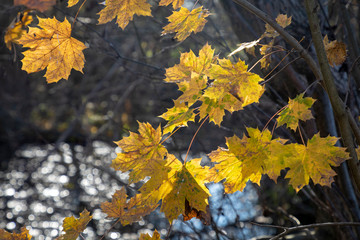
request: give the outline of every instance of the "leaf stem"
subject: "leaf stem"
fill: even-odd
[[[194,140],[197,134],[201,128],[202,126],[209,117],[209,115],[207,115],[203,120],[202,122],[198,128],[191,141],[188,148],[184,161],[184,164],[186,164],[186,161],[190,150]]]
[[[101,240],[106,236],[109,232],[120,220],[120,218],[108,229],[100,239]]]
[[[72,24],[71,29],[72,31],[75,22],[76,22],[77,17],[82,7],[83,7],[87,0],[84,0],[80,7],[79,8],[75,16]]]
[[[268,121],[265,125],[263,129],[262,128],[262,133],[264,131],[267,126],[268,126],[272,119],[276,116],[283,110],[289,106],[287,105],[283,107],[276,112]]]
[[[278,52],[282,52],[286,50],[283,49],[279,49],[281,50],[276,50],[267,54],[266,54],[262,57],[249,69],[248,70],[249,73],[262,59],[268,57],[268,56]]]

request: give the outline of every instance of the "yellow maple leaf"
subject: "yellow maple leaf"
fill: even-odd
[[[66,7],[71,7],[75,5],[80,1],[78,0],[68,0],[68,6]]]
[[[175,39],[181,42],[185,40],[192,32],[196,33],[202,31],[207,21],[205,18],[209,16],[209,12],[201,6],[194,9],[190,12],[187,8],[181,7],[179,11],[175,12],[167,18],[170,23],[166,26],[164,28],[162,35],[166,35],[167,34],[176,32]]]
[[[161,240],[160,234],[156,231],[158,230],[155,230],[152,237],[148,234],[141,234],[139,240]]]
[[[0,239],[3,240],[31,240],[32,236],[29,234],[29,230],[28,230],[24,227],[22,227],[20,233],[11,233],[6,231],[2,229],[0,229]]]
[[[30,49],[23,52],[24,56],[22,60],[22,69],[30,73],[37,72],[47,68],[45,75],[48,83],[56,82],[63,78],[68,79],[72,68],[81,72],[84,66],[84,60],[85,62],[83,51],[86,47],[83,43],[71,37],[71,26],[67,19],[60,23],[55,17],[53,18],[39,18],[39,22],[38,27],[29,27],[29,32],[23,35],[18,41],[18,43],[23,45],[23,47]]]
[[[291,16],[289,17],[288,18],[286,14],[279,14],[276,19],[276,22],[283,28],[285,28],[291,24],[292,17]]]
[[[337,173],[330,167],[332,166],[336,167],[349,158],[349,154],[346,152],[346,148],[338,147],[334,146],[338,139],[338,138],[329,136],[325,138],[321,138],[319,133],[313,136],[308,142],[306,146],[299,144],[289,144],[294,154],[285,159],[285,165],[291,169],[287,173],[286,177],[291,179],[289,183],[293,186],[296,191],[298,191],[304,186],[309,184],[310,177],[315,184],[319,184],[323,186],[331,186],[331,184],[334,180],[333,178]]]
[[[286,124],[289,128],[295,131],[297,129],[299,121],[300,120],[304,121],[309,120],[313,118],[311,111],[309,109],[313,104],[316,100],[310,97],[303,98],[304,94],[304,93],[297,95],[294,99],[289,99],[288,106],[279,113],[279,116],[277,120],[279,126]]]
[[[330,42],[327,35],[326,34],[323,40],[328,60],[330,65],[334,67],[336,65],[341,65],[346,59],[346,46],[343,42],[333,41]]]
[[[275,180],[279,175],[281,170],[286,167],[283,163],[283,159],[279,159],[272,150],[273,150],[273,145],[283,145],[286,141],[282,139],[276,139],[272,140],[272,134],[267,130],[261,132],[257,129],[247,128],[247,130],[249,137],[245,136],[241,139],[236,136],[226,139],[227,149],[220,148],[208,155],[212,161],[217,162],[215,168],[218,172],[218,174],[214,176],[210,176],[210,181],[218,182],[226,178],[224,185],[226,193],[232,193],[236,191],[242,191],[245,187],[248,181],[259,184],[261,179],[262,174],[269,174],[270,177]]]
[[[193,111],[193,109],[188,109],[190,108],[185,105],[185,103],[181,103],[183,104],[176,105],[172,108],[168,109],[167,112],[166,112],[159,116],[169,122],[164,126],[163,133],[164,134],[171,132],[177,127],[185,127],[189,121],[195,121],[195,115]]]
[[[42,12],[49,10],[52,6],[56,4],[56,0],[14,0],[14,6],[20,5],[24,5],[30,9],[33,9],[38,10]]]
[[[185,0],[162,0],[159,2],[159,6],[166,6],[170,4],[172,4],[174,9],[178,9],[179,8],[183,5],[184,1]]]
[[[150,206],[144,205],[141,199],[143,198],[139,194],[127,201],[127,197],[125,188],[120,188],[122,189],[116,191],[112,198],[112,202],[105,202],[101,204],[101,208],[103,212],[107,214],[107,217],[113,218],[120,219],[122,225],[124,226],[133,223],[133,222],[141,220],[141,218],[149,214],[157,208],[157,204]]]
[[[112,161],[112,166],[115,170],[119,170],[125,172],[131,170],[130,177],[130,182],[137,182],[152,174],[154,171],[158,171],[158,175],[160,178],[162,174],[166,174],[166,170],[164,158],[166,156],[167,152],[166,148],[160,143],[162,137],[161,128],[154,129],[149,123],[139,123],[139,134],[131,132],[129,137],[126,137],[116,143],[124,152],[118,153],[117,158]],[[160,171],[162,169],[165,171]]]
[[[63,222],[63,230],[65,233],[58,237],[56,240],[76,240],[80,233],[84,231],[88,223],[91,221],[92,217],[89,212],[85,209],[84,210],[81,214],[80,212],[80,216],[77,220],[74,216],[68,217],[66,217]]]
[[[247,71],[247,66],[244,61],[239,60],[235,65],[228,59],[219,59],[217,64],[212,64],[210,68],[206,72],[207,76],[214,80],[212,84],[205,90],[202,98],[200,100],[204,103],[200,108],[200,117],[204,118],[205,114],[209,114],[210,120],[215,122],[215,124],[220,125],[225,110],[232,112],[240,110],[245,106],[253,103],[258,102],[264,91],[264,87],[258,83],[263,80],[256,74]]]
[[[184,93],[175,101],[181,104],[186,102],[190,106],[198,100],[202,94],[201,91],[206,87],[207,79],[205,72],[211,67],[211,63],[213,63],[217,60],[214,56],[214,49],[212,49],[210,45],[206,44],[199,52],[199,56],[198,57],[191,51],[187,53],[182,53],[180,57],[180,63],[168,69],[167,67],[165,77],[166,75],[165,81],[175,83],[178,85],[180,91]]]
[[[7,29],[4,37],[4,41],[8,49],[12,50],[12,43],[17,43],[17,40],[21,38],[22,35],[26,33],[26,30],[23,29],[28,26],[33,20],[32,16],[28,14],[30,10],[28,10],[21,13],[19,12],[17,16],[18,21],[14,21],[9,25]]]
[[[104,24],[111,21],[115,18],[117,18],[116,22],[123,30],[133,18],[134,15],[151,16],[151,5],[145,0],[106,0],[105,4],[105,8],[98,13],[100,16],[98,20],[99,24]]]

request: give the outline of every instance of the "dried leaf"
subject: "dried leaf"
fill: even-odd
[[[251,49],[257,45],[261,39],[260,37],[259,39],[249,42],[242,43],[238,45],[239,47],[228,55],[228,57],[229,57],[245,49]]]
[[[29,234],[29,230],[28,230],[24,227],[22,227],[20,233],[10,233],[2,229],[0,229],[0,239],[3,240],[31,240],[32,236]]]
[[[20,5],[24,5],[30,9],[39,10],[40,12],[44,12],[48,10],[54,5],[56,4],[56,0],[14,0],[14,6]]]
[[[23,66],[21,68],[29,73],[37,72],[47,68],[45,75],[48,83],[56,82],[63,78],[68,79],[72,68],[81,72],[84,66],[84,60],[85,62],[83,51],[86,47],[83,43],[71,37],[71,26],[67,19],[60,23],[55,17],[53,18],[39,18],[39,22],[38,27],[29,27],[29,32],[23,35],[18,41],[18,43],[23,45],[23,47],[30,49],[23,52],[24,56],[22,60]]]
[[[333,41],[330,42],[328,39],[328,36],[326,35],[323,40],[329,64],[333,67],[336,65],[341,65],[346,59],[346,54],[347,56],[346,50],[346,46],[343,42]]]
[[[192,32],[196,33],[202,31],[207,21],[205,18],[209,16],[209,12],[201,6],[192,10],[191,12],[186,8],[183,7],[178,11],[169,16],[168,19],[170,23],[166,26],[164,28],[162,35],[166,35],[167,34],[176,32],[175,39],[181,42],[185,40]]]
[[[91,221],[92,217],[89,212],[85,209],[84,210],[81,214],[80,212],[80,216],[77,220],[74,216],[68,217],[66,217],[63,222],[63,230],[65,233],[58,237],[56,240],[76,240],[80,234],[80,233],[84,231],[88,223]]]
[[[287,17],[287,15],[283,14],[279,14],[276,19],[276,22],[283,28],[285,28],[291,24],[292,17],[290,16],[291,17]]]
[[[98,13],[100,16],[98,20],[99,24],[104,24],[111,21],[115,18],[117,18],[116,22],[123,30],[133,18],[134,14],[141,16],[151,16],[151,5],[145,0],[106,0],[105,4],[105,8]]]

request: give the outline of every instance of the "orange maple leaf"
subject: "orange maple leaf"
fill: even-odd
[[[112,202],[105,202],[101,204],[101,208],[103,212],[107,214],[107,216],[111,218],[115,218],[120,220],[123,226],[133,223],[133,222],[141,220],[141,218],[149,214],[157,208],[157,204],[150,206],[144,205],[141,199],[143,198],[139,194],[127,201],[127,197],[125,188],[120,188],[122,189],[116,191],[112,198]]]
[[[347,56],[346,50],[346,46],[343,42],[333,41],[330,42],[328,39],[328,36],[326,35],[323,40],[328,60],[330,65],[333,67],[336,65],[341,65],[346,59],[346,54]]]
[[[313,104],[316,100],[310,97],[303,98],[304,94],[304,93],[297,95],[294,99],[289,99],[288,106],[279,113],[279,116],[277,120],[279,126],[286,124],[289,128],[295,131],[297,129],[299,121],[300,120],[304,121],[309,120],[313,118],[312,114],[309,108],[311,108]]]
[[[47,68],[45,75],[48,83],[56,82],[63,78],[68,79],[72,68],[81,72],[84,66],[84,60],[85,62],[83,51],[86,47],[83,43],[71,37],[71,26],[67,19],[60,23],[55,17],[51,19],[39,18],[39,27],[29,27],[29,32],[23,35],[18,41],[18,43],[23,45],[23,47],[30,49],[23,52],[24,56],[22,60],[22,69],[30,73],[37,72]]]
[[[204,92],[203,97],[200,99],[203,103],[200,109],[200,117],[203,118],[208,114],[211,122],[212,121],[219,126],[224,115],[224,110],[231,112],[241,110],[245,106],[253,103],[258,102],[264,91],[264,87],[258,83],[263,80],[256,74],[247,71],[247,66],[244,62],[240,60],[235,64],[231,63],[231,61],[227,59],[218,59],[219,64],[212,64],[210,68],[206,72],[207,76],[215,80]]]
[[[12,50],[12,43],[17,43],[17,40],[21,38],[22,35],[26,33],[26,30],[23,29],[28,26],[33,20],[32,16],[28,14],[30,10],[28,10],[23,13],[18,13],[17,17],[18,21],[13,21],[8,27],[5,34],[4,39],[6,45],[8,49]]]
[[[78,0],[68,0],[68,6],[66,7],[71,7],[75,5],[80,1]]]
[[[178,9],[179,8],[183,5],[184,1],[185,0],[162,0],[159,2],[159,6],[166,6],[170,4],[172,4],[174,9]]]
[[[99,24],[104,24],[108,22],[112,21],[112,19],[117,18],[116,22],[123,30],[133,18],[134,14],[145,16],[151,16],[151,9],[150,11],[151,5],[145,0],[107,0],[105,3],[105,8],[98,13],[100,16],[98,20]]]
[[[80,233],[84,231],[88,223],[91,221],[92,217],[89,212],[85,209],[84,210],[81,214],[80,212],[80,216],[77,220],[74,216],[68,217],[66,217],[63,221],[63,230],[65,233],[58,237],[56,240],[72,240],[77,239],[77,238],[80,234]]]
[[[52,6],[56,4],[56,0],[14,0],[14,6],[20,5],[24,5],[30,9],[33,9],[38,10],[42,12],[49,10]]]
[[[2,229],[0,229],[0,239],[3,240],[31,240],[32,236],[29,234],[29,230],[28,230],[24,227],[22,227],[20,233],[10,233]]]
[[[319,184],[323,186],[331,186],[331,184],[334,180],[333,178],[337,173],[330,167],[332,166],[336,167],[349,158],[349,153],[346,152],[346,148],[338,147],[334,146],[338,139],[338,138],[329,136],[325,138],[321,138],[319,133],[316,134],[308,141],[307,146],[300,144],[291,144],[285,145],[292,149],[288,149],[294,154],[285,158],[285,165],[291,169],[287,173],[286,177],[291,179],[289,183],[298,191],[304,186],[309,184],[310,177],[315,184]]]
[[[187,8],[181,7],[179,11],[175,12],[167,18],[170,23],[166,26],[164,28],[162,35],[166,35],[167,34],[176,32],[175,39],[181,42],[185,40],[192,32],[196,33],[202,31],[207,21],[205,18],[210,15],[207,9],[204,10],[202,6],[194,9],[190,12]]]
[[[155,230],[152,237],[148,234],[141,234],[139,240],[161,240],[160,235],[157,231],[158,230]]]

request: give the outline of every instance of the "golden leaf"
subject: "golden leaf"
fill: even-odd
[[[24,56],[22,60],[23,66],[21,68],[29,73],[37,72],[47,68],[45,75],[48,83],[56,82],[63,78],[68,79],[72,68],[81,72],[84,66],[84,60],[85,62],[83,51],[86,47],[83,43],[71,37],[71,26],[67,19],[60,23],[55,17],[51,19],[39,18],[39,27],[29,27],[29,32],[23,35],[18,41],[18,43],[23,45],[23,47],[30,49],[23,52]]]
[[[177,127],[185,127],[189,121],[195,121],[195,115],[193,111],[193,109],[189,109],[184,103],[181,104],[177,106],[176,104],[173,108],[166,110],[168,111],[159,116],[167,121],[168,121],[163,130],[164,135],[165,134],[171,132]]]
[[[300,120],[304,121],[309,120],[313,118],[311,111],[309,109],[313,104],[316,100],[312,98],[308,97],[304,98],[304,93],[297,95],[294,99],[289,99],[288,106],[279,113],[279,116],[277,120],[279,126],[286,124],[289,128],[295,131],[297,129],[299,121]]]
[[[23,13],[18,13],[17,17],[18,21],[13,21],[8,27],[5,34],[4,39],[6,45],[8,49],[12,50],[12,43],[17,43],[17,40],[20,39],[23,34],[26,34],[26,30],[23,29],[28,26],[33,20],[32,16],[28,14],[30,10],[28,10]]]
[[[74,216],[68,217],[66,217],[63,222],[63,230],[65,233],[58,237],[56,240],[76,240],[80,233],[84,231],[88,223],[91,221],[92,217],[89,212],[85,209],[84,210],[81,214],[80,212],[80,216],[77,220]]]
[[[336,65],[341,65],[346,59],[346,46],[343,42],[333,41],[329,42],[328,37],[326,34],[323,41],[325,48],[328,60],[330,65],[333,67]]]
[[[29,230],[28,230],[24,227],[22,227],[20,233],[10,233],[2,229],[0,229],[0,239],[3,240],[31,240],[32,236],[29,234]]]
[[[49,10],[52,6],[56,4],[56,0],[14,0],[14,6],[20,5],[24,5],[30,9],[33,9],[38,10],[42,12]]]
[[[107,214],[107,217],[113,218],[120,219],[122,225],[124,226],[133,223],[133,222],[141,220],[141,218],[149,214],[157,208],[157,204],[149,206],[142,204],[141,199],[141,195],[137,195],[129,200],[128,201],[125,188],[120,188],[122,189],[116,191],[112,198],[112,202],[105,202],[101,204],[101,208],[103,212]]]
[[[336,167],[349,158],[349,153],[346,152],[346,148],[338,147],[334,146],[338,139],[338,138],[329,136],[325,138],[321,138],[319,132],[309,140],[306,146],[299,144],[289,144],[292,149],[290,151],[294,153],[293,156],[288,156],[285,160],[285,165],[291,169],[287,173],[286,177],[291,179],[289,183],[293,186],[296,191],[298,191],[304,186],[309,184],[310,177],[315,184],[319,184],[323,186],[331,186],[331,184],[334,180],[333,178],[337,173],[330,167],[332,166]]]
[[[151,5],[145,0],[106,0],[105,4],[105,8],[98,13],[100,16],[98,20],[99,24],[104,24],[108,22],[112,21],[112,19],[117,18],[116,22],[123,30],[133,18],[134,14],[145,16],[151,16],[151,11],[150,9]]]
[[[291,24],[292,17],[287,17],[287,15],[283,14],[279,14],[276,19],[276,22],[283,28],[285,28]]]
[[[68,6],[66,7],[71,7],[75,5],[80,1],[78,0],[68,0]]]
[[[170,23],[166,26],[164,28],[162,35],[166,35],[167,34],[176,32],[175,39],[181,42],[185,40],[192,32],[196,33],[202,31],[207,21],[205,18],[209,16],[209,12],[201,6],[201,7],[194,9],[190,12],[187,8],[181,7],[179,11],[175,12],[167,18]]]
[[[160,235],[157,231],[158,230],[155,230],[152,237],[148,234],[141,234],[139,240],[161,240]]]
[[[173,9],[177,9],[181,7],[183,5],[184,1],[185,0],[162,0],[159,2],[159,6],[166,6],[170,4],[174,5],[173,6]]]

